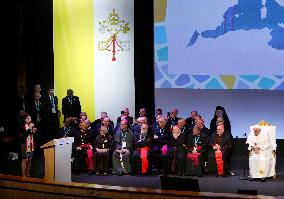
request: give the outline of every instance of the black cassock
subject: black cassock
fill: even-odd
[[[95,143],[95,154],[94,152],[95,167],[94,167],[96,172],[99,172],[108,173],[110,166],[110,153],[112,149],[112,145],[113,141],[112,136],[109,134],[103,135],[99,134],[96,138]],[[96,149],[104,149],[107,151],[103,152],[100,152]]]
[[[232,147],[232,145],[230,135],[229,133],[225,131],[222,136],[218,136],[216,132],[211,135],[213,136],[210,137],[208,149],[208,155],[207,170],[209,175],[213,175],[218,174],[218,167],[217,167],[215,151],[213,148],[213,147],[215,144],[219,144],[221,148],[223,165],[223,174],[229,173],[228,172],[229,168],[229,164],[228,160],[229,160],[228,156],[230,156],[230,151]]]
[[[151,163],[154,164],[151,166],[155,167],[152,169],[163,170],[167,170],[165,169],[166,163],[166,152],[167,146],[169,142],[169,137],[171,133],[169,127],[166,126],[166,127],[162,129],[163,128],[158,127],[154,129],[154,136],[158,136],[159,137],[153,140],[153,145],[151,159],[152,159]]]
[[[167,156],[166,173],[179,174],[184,174],[185,170],[185,142],[186,136],[183,134],[181,134],[175,139],[172,134],[169,137],[169,143],[167,149]]]
[[[204,169],[204,154],[206,151],[207,144],[208,140],[206,136],[202,134],[198,135],[196,135],[190,134],[187,139],[187,144],[186,142],[187,147],[186,164],[186,169],[185,174],[188,175],[201,176]],[[195,146],[197,149],[197,154],[192,153],[194,148]]]
[[[93,151],[90,146],[94,147],[94,138],[92,133],[87,129],[85,132],[79,131],[76,134],[74,138],[73,149],[73,155],[74,159],[72,165],[72,170],[75,172],[83,172],[87,170],[90,172],[92,171],[94,167],[93,162]],[[81,146],[81,150],[77,150],[76,148]]]
[[[133,174],[144,174],[148,172],[149,171],[149,167],[151,164],[149,160],[150,160],[150,152],[153,135],[149,132],[146,133],[142,133],[134,135],[134,149],[132,157],[132,170]]]

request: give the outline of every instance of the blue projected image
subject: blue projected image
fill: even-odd
[[[261,1],[239,0],[237,4],[227,9],[223,16],[224,20],[215,30],[205,30],[200,33],[195,31],[187,46],[188,47],[192,46],[197,40],[199,35],[204,38],[213,38],[215,39],[231,31],[245,30],[260,29],[267,28],[272,31],[269,33],[272,37],[268,44],[270,47],[280,50],[284,50],[284,28],[279,24],[284,24],[284,7],[277,4],[275,0],[268,0],[265,5],[265,7],[263,6]]]
[[[251,75],[255,74],[262,75],[280,75],[284,74],[283,64],[284,58],[284,5],[277,3],[281,0],[240,0],[224,1],[220,4],[220,0],[178,0],[180,1],[169,0],[167,6],[166,24],[167,28],[168,54],[168,65],[169,74],[215,75]]]

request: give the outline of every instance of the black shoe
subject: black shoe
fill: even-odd
[[[262,179],[261,177],[261,182],[265,182],[266,180],[267,179],[263,177]]]
[[[73,171],[73,174],[76,175],[80,175],[80,172],[76,170],[77,171]]]
[[[123,176],[123,172],[120,172],[116,174],[119,176]]]
[[[88,175],[94,175],[94,170],[90,170],[92,171],[89,171]]]

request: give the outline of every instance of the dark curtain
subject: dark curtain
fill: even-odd
[[[54,86],[54,67],[53,44],[53,0],[22,0],[22,14],[23,44],[23,51],[25,59],[27,79],[26,86],[27,84],[27,93],[31,98],[33,94],[33,86],[38,83],[41,84],[43,94],[46,94],[47,89]]]
[[[134,45],[135,51],[134,59],[135,67],[134,71],[135,79],[135,94],[136,112],[136,116],[140,115],[138,114],[140,107],[145,107],[147,111],[147,114],[150,119],[153,119],[154,113],[154,48],[153,44],[154,32],[154,15],[153,0],[135,0],[134,3],[135,10],[134,18],[135,28],[134,33],[135,41]]]
[[[17,76],[18,62],[19,52],[20,30],[19,26],[20,12],[19,14],[20,7],[19,1],[15,0],[11,1],[3,1],[1,7],[2,7],[1,18],[1,55],[1,70],[0,85],[1,95],[0,108],[1,112],[0,117],[0,126],[4,126],[5,130],[14,131],[14,125],[16,109],[15,106],[16,102],[17,84]],[[0,137],[2,134],[0,132]]]

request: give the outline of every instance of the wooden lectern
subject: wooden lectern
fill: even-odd
[[[44,149],[45,165],[45,175],[44,179],[47,180],[53,180],[58,181],[71,182],[71,162],[72,144],[74,141],[74,137],[65,137],[67,138],[55,139],[54,139],[40,147]]]

